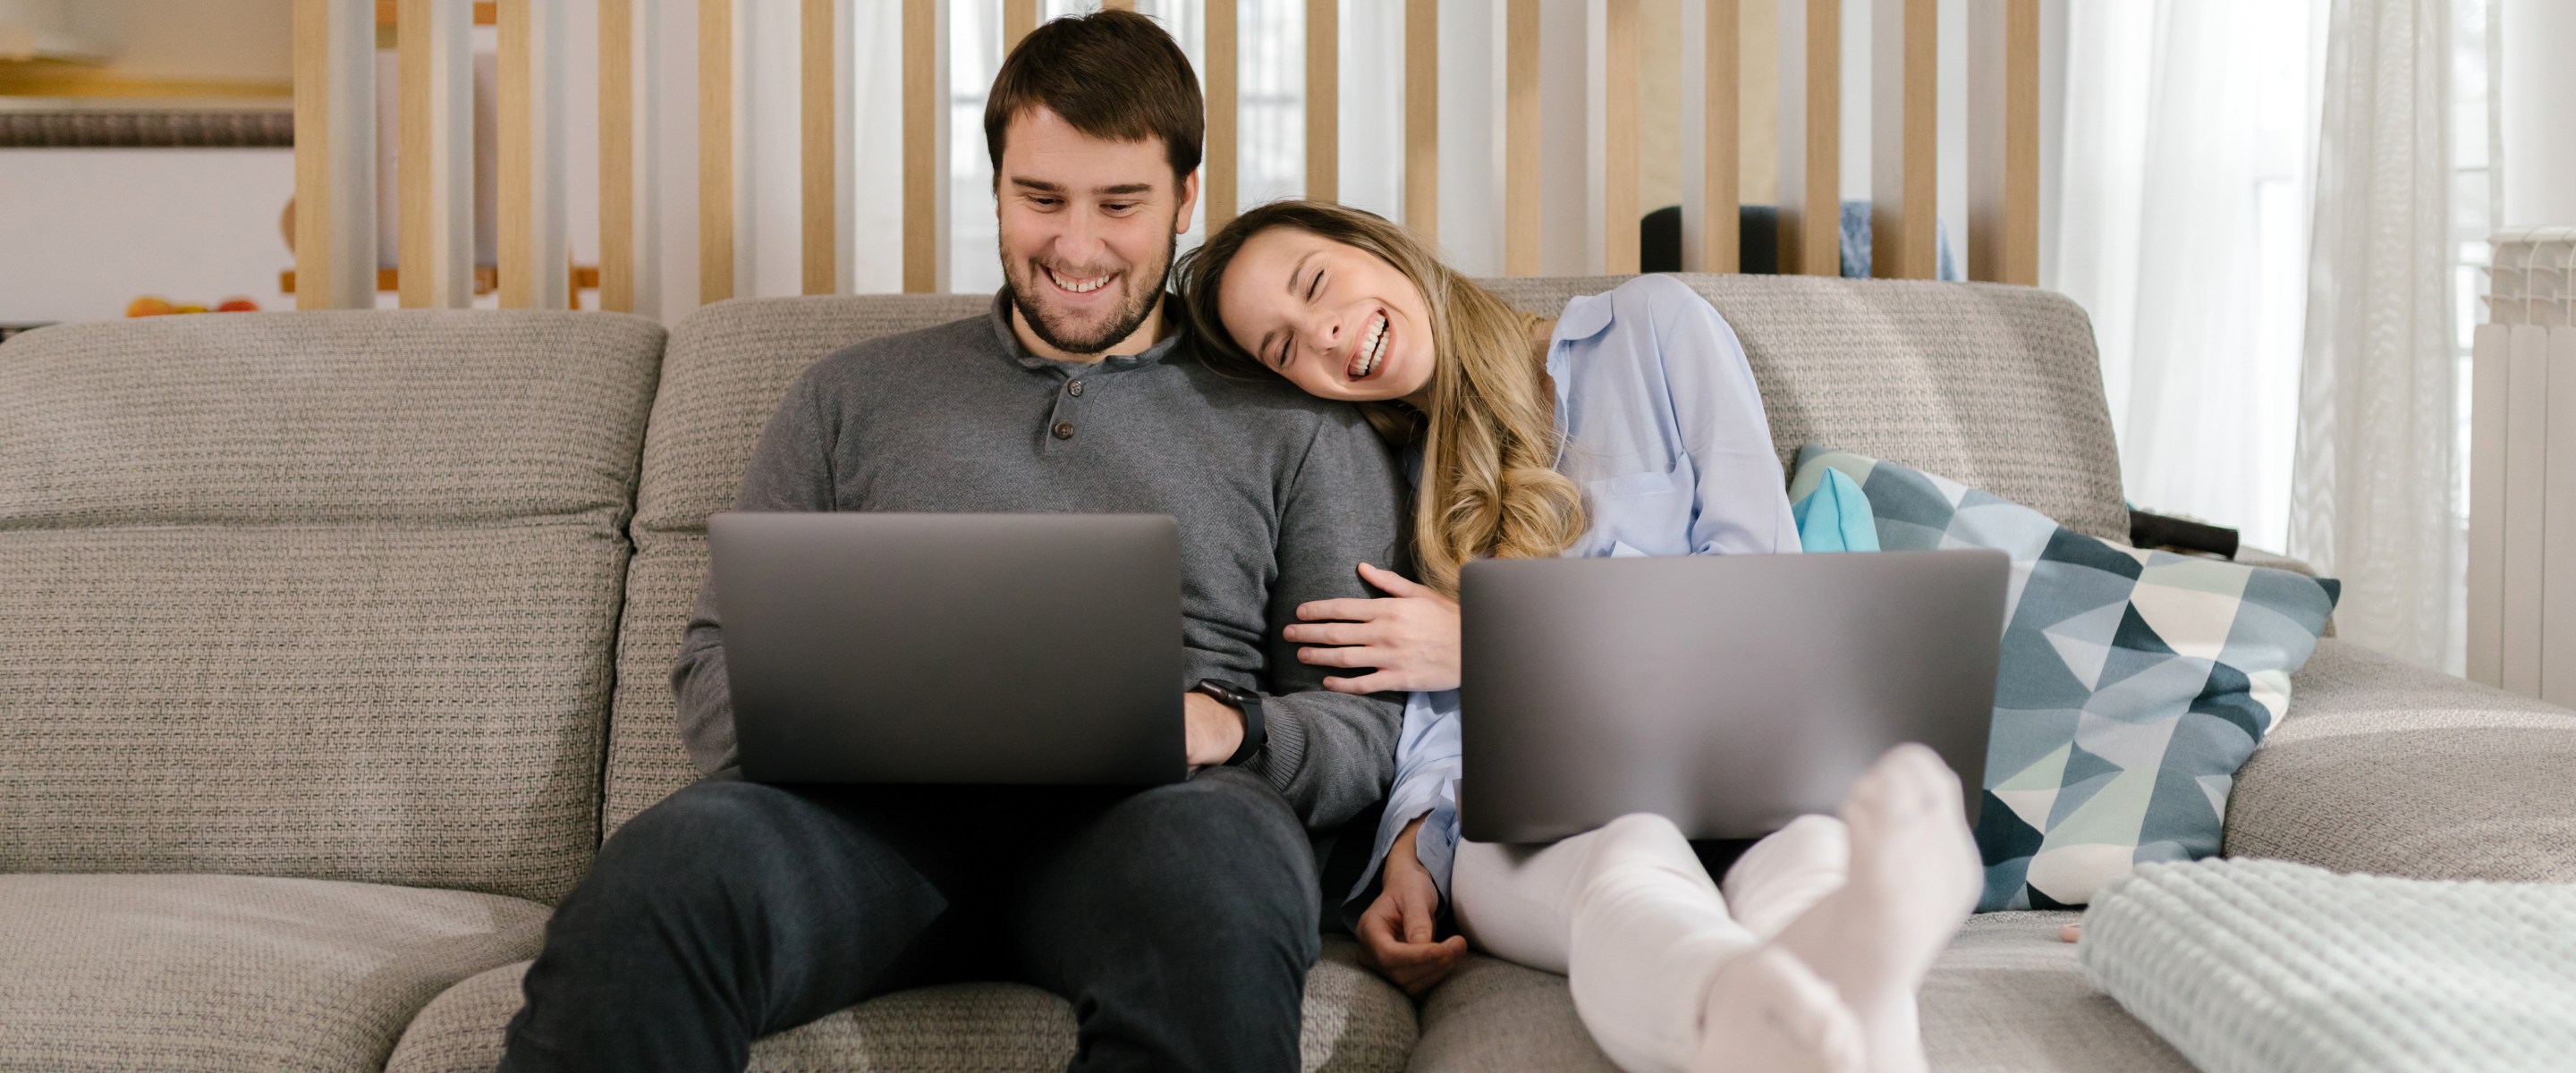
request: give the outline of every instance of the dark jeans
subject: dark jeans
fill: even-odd
[[[524,987],[527,1003],[510,1024],[502,1070],[742,1070],[754,1041],[905,986],[970,979],[1018,979],[1070,1000],[1080,1029],[1073,1070],[1292,1070],[1298,1067],[1303,978],[1318,956],[1319,895],[1313,855],[1298,819],[1265,781],[1236,769],[1210,769],[1185,782],[1137,792],[933,787],[788,788],[728,780],[695,783],[640,814],[606,842],[587,877],[558,907]]]

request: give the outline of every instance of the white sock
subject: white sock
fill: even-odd
[[[1915,1000],[1922,978],[1974,906],[1982,885],[1982,869],[1964,815],[1959,778],[1927,747],[1909,744],[1889,751],[1857,782],[1840,809],[1850,835],[1850,871],[1847,883],[1792,922],[1776,942],[1833,987],[1858,1017],[1866,1039],[1870,1073],[1919,1073],[1925,1068]]]
[[[1697,1073],[1863,1073],[1867,1059],[1865,1035],[1858,1018],[1832,987],[1776,945],[1751,949],[1732,959],[1714,978],[1706,1003],[1700,1045],[1692,1068]]]

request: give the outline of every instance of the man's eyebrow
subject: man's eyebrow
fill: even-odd
[[[1286,290],[1292,297],[1297,295],[1296,279],[1303,270],[1306,264],[1318,251],[1310,250],[1307,254],[1301,257],[1292,267],[1291,274],[1287,277]]]
[[[1060,184],[1032,178],[1013,176],[1010,181],[1014,186],[1044,192],[1062,193],[1065,188]]]
[[[1095,188],[1095,194],[1106,196],[1122,196],[1151,193],[1155,187],[1150,183],[1127,183]]]

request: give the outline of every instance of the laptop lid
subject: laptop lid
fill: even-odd
[[[710,518],[712,568],[744,776],[760,782],[1152,785],[1185,777],[1178,524],[1170,516],[727,512]]]
[[[2009,557],[1998,550],[1920,552],[1489,560],[1470,562],[1462,573],[1462,834],[1487,842],[1546,842],[1585,832],[1632,811],[1664,814],[1693,839],[1758,838],[1807,813],[1831,813],[1857,777],[1887,749],[1908,740],[1928,744],[1962,777],[1970,822],[1976,818],[1992,708]]]

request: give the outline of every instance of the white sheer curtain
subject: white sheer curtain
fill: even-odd
[[[2458,484],[2456,365],[2451,288],[2449,114],[2452,5],[2446,0],[2334,0],[2320,149],[2290,550],[2345,582],[2337,625],[2343,636],[2419,664],[2441,666],[2449,651],[2451,597],[2459,569],[2454,498]]]
[[[2062,199],[2050,287],[2077,299],[2093,318],[2129,499],[2145,509],[2196,516],[2241,530],[2247,544],[2278,549],[2287,538],[2293,441],[2297,415],[2312,138],[2322,55],[2324,0],[2271,0],[2258,4],[2194,0],[2153,1],[2068,5],[2066,104],[2059,162]]]

